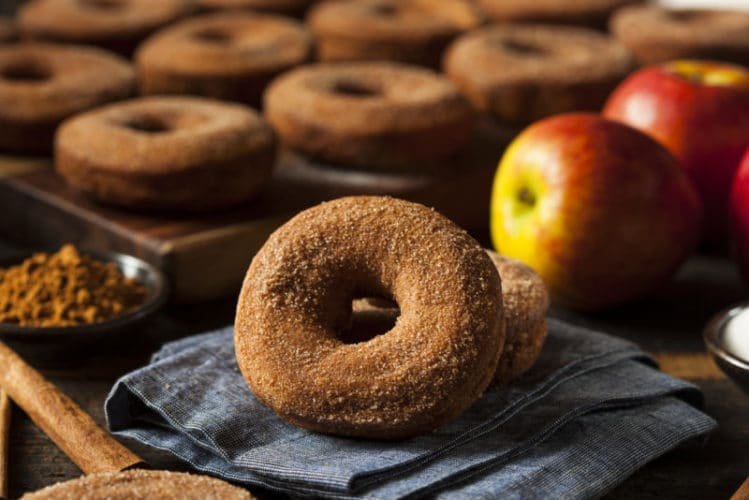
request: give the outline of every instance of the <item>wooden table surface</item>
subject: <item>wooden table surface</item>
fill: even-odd
[[[739,487],[749,470],[749,397],[723,375],[706,355],[700,331],[712,315],[747,296],[734,267],[728,260],[700,257],[690,260],[672,285],[646,301],[602,314],[585,316],[562,310],[552,310],[552,315],[593,327],[634,340],[658,357],[664,370],[697,383],[704,390],[707,412],[719,422],[720,429],[704,441],[690,444],[666,455],[646,466],[611,493],[610,498],[662,498],[701,499],[726,498]],[[234,305],[230,300],[206,305],[172,307],[141,331],[133,333],[124,345],[109,348],[81,349],[59,360],[59,353],[51,353],[42,347],[26,348],[24,356],[46,374],[98,421],[103,422],[102,403],[116,378],[145,363],[150,353],[165,341],[229,323],[232,318]],[[62,480],[79,476],[79,471],[18,409],[14,407],[10,441],[10,494],[12,498]],[[147,450],[135,449],[152,463],[161,467],[182,468],[173,458]],[[7,249],[0,243],[0,254]]]

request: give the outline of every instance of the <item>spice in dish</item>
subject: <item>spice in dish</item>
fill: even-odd
[[[124,276],[114,263],[102,262],[81,254],[73,245],[65,245],[55,254],[37,253],[16,266],[0,270],[0,323],[13,323],[21,326],[44,327],[76,326],[107,321],[128,312],[142,304],[146,297],[146,289],[135,280]]]

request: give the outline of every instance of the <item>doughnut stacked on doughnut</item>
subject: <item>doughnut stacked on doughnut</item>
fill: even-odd
[[[608,19],[615,10],[623,6],[642,2],[643,0],[520,0],[476,0],[480,8],[494,21],[500,23],[534,23],[576,25],[606,30]]]
[[[160,96],[146,97],[110,105],[75,116],[61,125],[56,138],[55,167],[70,185],[99,201],[138,210],[168,210],[193,211],[223,208],[250,200],[270,177],[275,155],[274,134],[264,120],[249,107],[201,98]]]
[[[344,166],[371,169],[410,169],[450,155],[464,146],[471,137],[474,115],[469,104],[452,83],[430,70],[389,62],[318,64],[293,70],[281,76],[270,85],[264,97],[265,114],[285,145],[314,159]]]
[[[456,36],[481,24],[483,19],[472,3],[466,0],[443,0],[436,2],[432,0],[347,0],[323,2],[313,7],[306,19],[316,38],[318,58],[323,61],[342,61],[387,60],[438,67],[444,49]]]
[[[21,6],[18,16],[19,27],[24,37],[28,38],[69,43],[94,45],[127,55],[132,54],[139,42],[159,28],[192,12],[192,2],[182,0],[31,0]]]
[[[611,22],[611,30],[635,55],[639,62],[644,65],[659,63],[682,58],[695,58],[714,59],[749,65],[749,13],[740,11],[685,9],[667,9],[652,5],[642,5],[623,9],[615,14]]]
[[[130,65],[119,57],[96,48],[40,43],[22,43],[16,44],[0,45],[0,151],[5,152],[42,154],[52,151],[54,132],[61,121],[76,113],[113,101],[130,97],[135,91],[135,74]]]
[[[15,41],[18,35],[16,27],[14,22],[8,18],[0,17],[0,43],[5,43]]]
[[[541,25],[498,25],[477,30],[461,37],[450,46],[445,54],[444,69],[447,74],[479,110],[491,114],[503,123],[522,125],[550,115],[571,111],[599,111],[610,92],[634,68],[634,62],[627,49],[614,39],[595,31],[583,28]]]
[[[189,94],[238,101],[254,106],[259,106],[262,93],[269,81],[283,71],[308,61],[312,54],[312,38],[309,32],[298,22],[278,16],[246,13],[219,13],[190,19],[159,31],[140,46],[135,56],[139,77],[141,94]]]
[[[384,197],[351,197],[335,200],[304,211],[273,233],[251,263],[239,298],[235,326],[235,341],[238,365],[254,394],[285,420],[308,429],[340,435],[382,439],[401,438],[428,432],[461,413],[480,396],[492,380],[505,340],[500,278],[485,251],[464,231],[434,211],[418,204]],[[352,299],[361,295],[393,298],[400,308],[400,317],[391,331],[367,341],[347,345],[338,336],[350,320]]]

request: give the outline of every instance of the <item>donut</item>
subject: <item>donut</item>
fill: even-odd
[[[255,106],[259,105],[264,87],[278,74],[311,58],[313,45],[310,33],[298,22],[278,16],[246,13],[221,13],[202,16],[184,21],[160,31],[148,39],[140,46],[135,55],[141,94],[189,94],[243,102]]]
[[[317,43],[317,55],[321,61],[344,61],[387,60],[438,67],[444,49],[456,36],[481,24],[483,19],[472,3],[466,0],[444,0],[437,2],[430,0],[346,0],[323,2],[313,7],[307,17],[308,24],[315,35]]]
[[[492,251],[487,251],[501,278],[506,337],[504,349],[494,376],[494,383],[503,385],[513,381],[533,366],[541,352],[547,333],[546,313],[549,306],[549,296],[543,280],[531,268],[520,262],[500,255]]]
[[[721,10],[677,9],[673,10],[651,5],[629,7],[617,12],[611,20],[611,31],[632,51],[639,62],[644,65],[654,64],[682,58],[699,58],[725,61],[749,65],[749,12]]]
[[[206,12],[222,11],[229,10],[244,10],[271,13],[275,13],[293,16],[301,16],[314,0],[196,0],[196,4],[199,10]]]
[[[502,122],[513,124],[525,124],[553,114],[582,110],[599,111],[612,89],[633,69],[634,62],[627,49],[614,39],[592,30],[574,27],[531,25],[499,25],[477,30],[460,38],[446,51],[444,69],[448,76],[479,110],[490,114]]]
[[[215,500],[251,500],[255,498],[247,491],[215,478],[185,473],[147,470],[130,470],[121,472],[95,473],[72,480],[56,484],[23,496],[23,500],[62,500],[146,498],[153,500],[197,500],[209,498]]]
[[[0,17],[0,43],[5,43],[15,41],[17,37],[17,32],[15,24],[11,19],[4,17]]]
[[[473,131],[474,115],[470,105],[451,82],[429,70],[397,63],[379,62],[333,63],[312,65],[293,70],[279,77],[269,86],[264,97],[264,113],[285,145],[312,158],[350,167],[381,169],[409,169],[455,152],[467,143]]]
[[[95,48],[58,45],[43,43],[0,44],[0,139],[0,152],[41,154],[51,152],[55,130],[61,121],[74,114],[105,103],[130,97],[135,92],[135,73],[129,63],[119,57]]]
[[[498,23],[532,23],[574,25],[605,30],[610,16],[613,12],[621,7],[642,2],[641,0],[533,0],[476,0],[477,4],[489,18]]]
[[[492,379],[504,342],[501,284],[495,267],[480,245],[454,223],[422,205],[386,197],[345,197],[304,210],[272,234],[251,263],[238,301],[235,324],[235,343],[238,366],[255,396],[286,421],[316,432],[374,439],[396,439],[426,433],[460,414],[480,396]],[[350,320],[353,297],[378,296],[393,299],[402,311],[396,325],[388,332],[361,343],[344,343],[338,336]]]
[[[531,268],[520,262],[500,255],[492,251],[487,251],[501,278],[505,328],[505,343],[498,365],[493,375],[493,383],[497,385],[506,385],[521,376],[534,365],[544,345],[548,329],[546,314],[549,304],[548,292],[541,278]],[[399,315],[399,309],[394,303],[385,300],[369,298],[362,298],[354,301],[352,305],[353,314],[350,323],[343,331],[343,337],[347,340],[360,341],[388,331],[395,323]]]
[[[196,211],[222,208],[244,202],[256,195],[270,176],[275,154],[273,131],[258,114],[248,107],[203,98],[162,96],[158,97],[144,97],[103,107],[74,117],[61,125],[56,138],[55,151],[55,168],[70,186],[101,202],[139,210],[165,210]]]
[[[183,0],[29,0],[20,7],[17,18],[22,36],[28,38],[99,46],[129,56],[133,52],[140,41],[156,30],[192,12],[193,8],[191,2]]]

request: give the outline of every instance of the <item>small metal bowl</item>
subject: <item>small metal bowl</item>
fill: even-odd
[[[749,304],[742,304],[723,311],[714,317],[707,326],[704,332],[704,340],[710,353],[720,368],[742,388],[749,395]]]
[[[166,278],[162,272],[141,259],[126,254],[81,251],[81,253],[103,262],[113,262],[126,277],[134,279],[146,289],[147,295],[143,304],[136,309],[107,321],[77,326],[51,327],[32,327],[0,322],[0,340],[15,343],[52,343],[56,344],[90,342],[97,341],[106,336],[129,330],[153,316],[166,302],[168,295],[168,288]],[[0,259],[0,269],[18,265],[33,254],[28,253]]]

